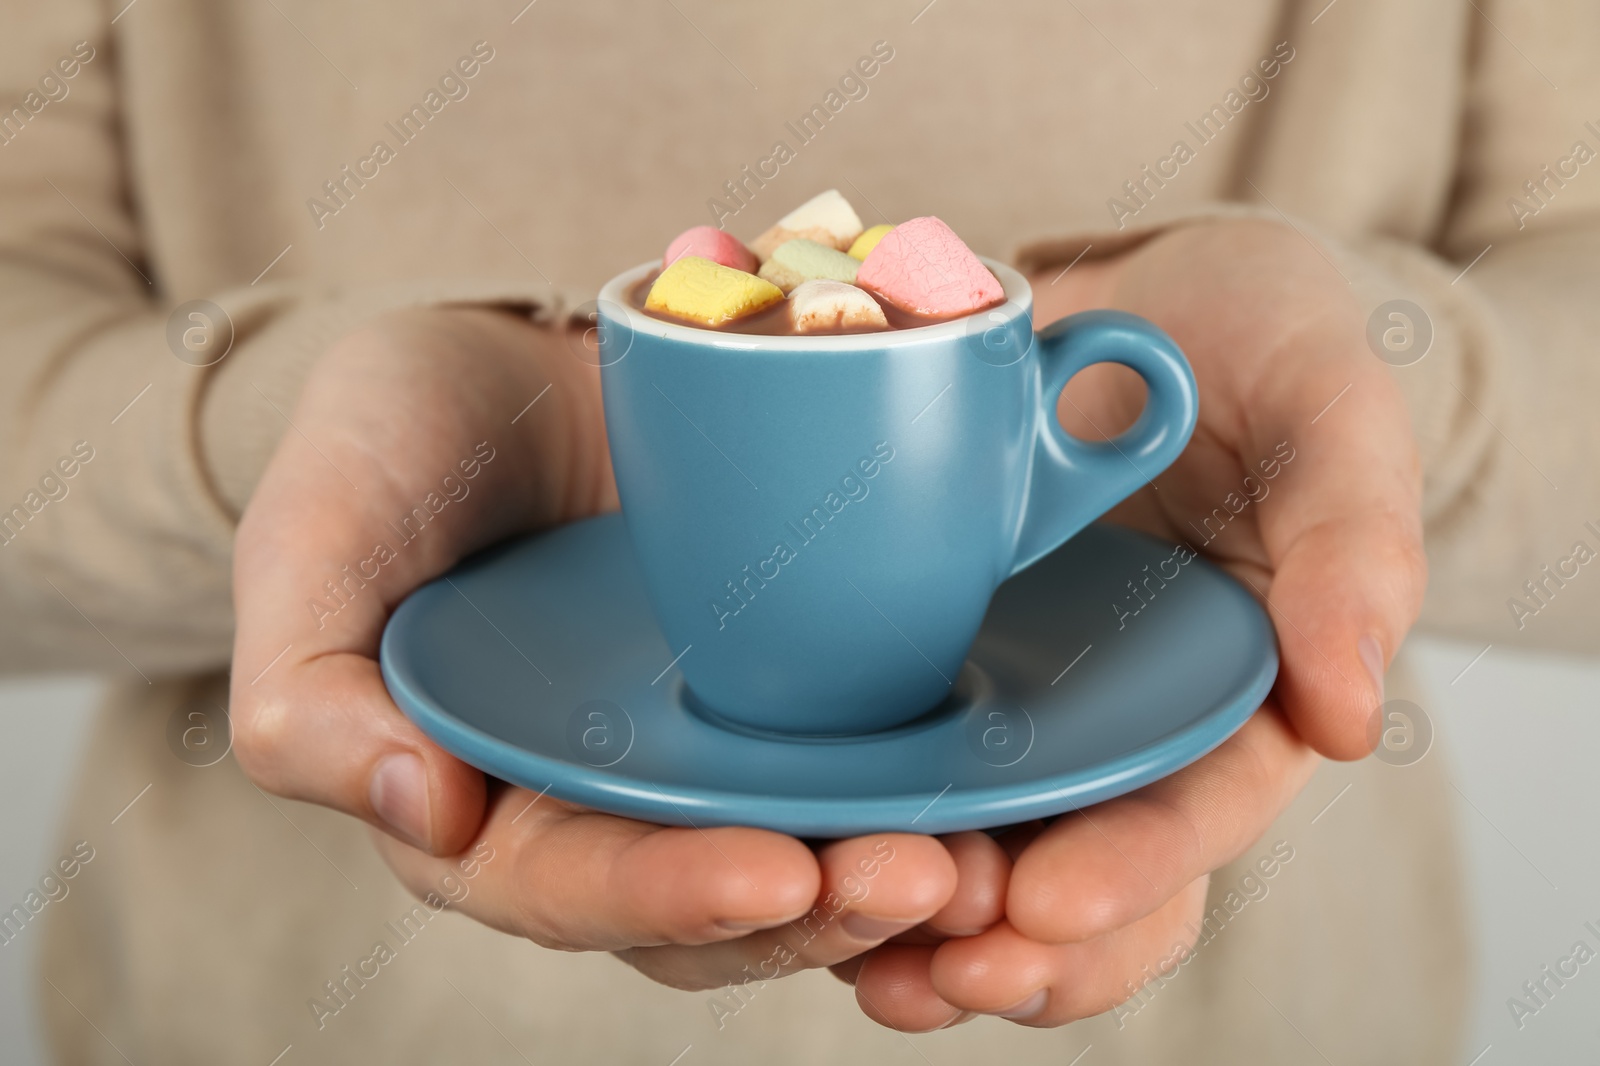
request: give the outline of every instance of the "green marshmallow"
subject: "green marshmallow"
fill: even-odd
[[[822,279],[854,284],[860,262],[847,254],[810,239],[796,238],[779,245],[773,252],[770,260],[807,280]]]

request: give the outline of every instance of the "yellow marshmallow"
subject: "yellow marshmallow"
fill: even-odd
[[[878,224],[867,229],[850,245],[847,254],[856,259],[864,261],[879,242],[893,227],[888,224]]]
[[[700,325],[718,326],[761,310],[783,299],[783,292],[769,282],[753,275],[695,256],[685,256],[663,270],[651,287],[645,305],[647,310],[656,311]]]

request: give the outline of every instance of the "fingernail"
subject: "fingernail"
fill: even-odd
[[[1048,989],[1041,989],[1026,999],[1003,1011],[995,1012],[1000,1017],[1015,1020],[1025,1020],[1033,1018],[1043,1012],[1048,1001]]]
[[[969,1021],[977,1016],[976,1012],[960,1011],[944,1023],[923,1030],[902,1030],[908,1034],[919,1035],[940,1031],[954,1027]]]
[[[762,929],[768,928],[781,923],[775,922],[743,921],[725,921],[719,920],[714,923],[720,930],[740,935],[747,934]]]
[[[840,919],[843,930],[854,939],[861,941],[881,941],[914,927],[917,923],[913,922],[894,921],[875,918],[851,911],[846,911]]]
[[[1384,700],[1384,659],[1381,647],[1373,636],[1364,636],[1358,642],[1358,653],[1373,682],[1377,703],[1382,704]]]
[[[380,760],[373,774],[369,790],[369,801],[375,813],[400,836],[420,849],[431,850],[430,816],[427,773],[423,760],[412,752],[388,755]]]

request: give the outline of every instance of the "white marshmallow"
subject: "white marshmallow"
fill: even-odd
[[[872,296],[858,287],[837,281],[816,279],[806,281],[794,288],[788,299],[791,320],[797,333],[836,329],[886,329],[888,324],[882,308]]]
[[[831,189],[810,199],[781,218],[775,225],[751,242],[749,246],[763,263],[778,246],[790,239],[807,238],[829,245],[840,251],[846,251],[863,230],[863,224],[853,208],[837,189]]]

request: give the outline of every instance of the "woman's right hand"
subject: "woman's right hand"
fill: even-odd
[[[682,988],[710,988],[764,976],[778,958],[783,972],[841,963],[913,926],[938,936],[978,933],[1000,919],[1010,862],[989,838],[975,832],[941,840],[904,833],[875,834],[813,848],[786,835],[752,828],[674,829],[611,816],[496,782],[436,746],[397,709],[381,679],[377,658],[382,627],[402,598],[467,555],[500,539],[616,508],[596,370],[572,354],[564,335],[490,309],[448,308],[394,312],[336,343],[315,366],[290,417],[292,422],[248,505],[237,534],[234,579],[237,627],[230,701],[236,756],[251,780],[277,795],[326,805],[367,822],[390,868],[420,897],[471,852],[482,866],[460,910],[493,927],[556,949],[613,951],[654,979]],[[440,509],[412,542],[398,545],[387,524],[428,503]],[[830,917],[809,941],[788,926],[820,908]],[[361,573],[336,600],[325,583],[345,583],[347,573]]]

